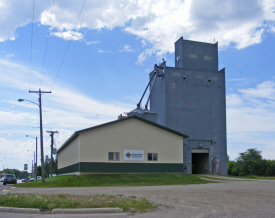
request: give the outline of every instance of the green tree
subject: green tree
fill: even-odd
[[[232,175],[236,176],[237,173],[238,175],[236,167],[236,162],[234,161],[228,161],[227,163],[228,171],[228,175]]]
[[[41,176],[41,166],[37,166],[37,176]]]
[[[50,173],[51,161],[50,157],[47,154],[45,157],[44,164],[45,178],[49,177]],[[53,157],[52,173],[53,174],[57,174],[57,159]],[[41,166],[38,166],[37,169],[37,175],[40,176],[41,176]]]
[[[256,175],[260,176],[264,175],[266,168],[267,163],[265,159],[264,161],[261,155],[261,151],[260,151],[256,149],[252,148],[253,149],[249,149],[242,153],[240,153],[238,159],[237,157],[235,173],[241,176],[252,175]]]
[[[5,169],[4,168],[3,173],[10,174],[16,175],[15,176],[16,178],[20,178],[19,177],[21,173],[22,172],[16,169]]]
[[[21,173],[19,177],[19,179],[27,179],[29,175],[30,174],[26,171],[25,171],[21,172]]]
[[[45,177],[46,178],[47,178],[50,172],[50,165],[51,161],[48,156],[47,154],[45,157],[44,165]]]
[[[275,176],[275,161],[271,161],[269,160],[267,161],[267,165],[264,175],[267,176]]]

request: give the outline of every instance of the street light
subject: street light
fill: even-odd
[[[25,99],[18,99],[19,102],[26,101],[30,102],[34,104],[35,104],[40,107],[39,104],[36,103],[32,101]]]
[[[40,138],[41,160],[41,169],[42,183],[46,182],[45,181],[44,165],[44,161],[43,146],[43,133],[42,116],[42,111],[41,98],[41,94],[40,92],[39,99],[39,104],[36,103],[26,99],[18,99],[19,102],[26,101],[30,102],[34,104],[38,105],[38,106],[40,110]]]

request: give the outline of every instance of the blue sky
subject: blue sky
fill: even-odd
[[[219,41],[219,69],[226,68],[227,130],[228,154],[232,160],[248,148],[258,148],[265,159],[275,159],[275,76],[274,72],[275,28],[275,2],[271,0],[251,1],[219,0],[188,0],[128,1],[124,0],[114,1],[38,0],[0,0],[0,144],[0,167],[22,169],[24,164],[31,164],[35,147],[35,140],[25,135],[39,136],[39,113],[37,105],[26,102],[18,102],[19,97],[37,102],[38,95],[27,91],[32,90],[52,91],[52,94],[43,94],[42,98],[45,154],[50,154],[50,137],[46,130],[58,130],[60,134],[55,134],[55,145],[58,149],[66,139],[75,131],[117,119],[118,114],[134,110],[148,82],[148,75],[153,69],[154,64],[160,63],[162,58],[166,59],[168,66],[174,67],[174,42],[182,36],[186,39],[211,43]]]

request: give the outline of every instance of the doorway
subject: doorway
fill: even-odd
[[[208,174],[209,172],[209,153],[192,153],[192,174]]]

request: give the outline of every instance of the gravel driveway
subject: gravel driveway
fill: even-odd
[[[101,187],[79,188],[49,188],[37,189],[11,188],[10,193],[54,194],[63,194],[63,193],[79,195],[87,195],[102,194],[115,195],[134,196],[146,198],[148,200],[161,205],[156,211],[143,214],[136,214],[130,217],[148,217],[152,218],[167,217],[171,218],[174,217],[271,217],[275,218],[275,180],[257,181],[258,180],[248,181],[237,180],[235,181],[225,181],[217,183],[194,185],[164,186],[126,187]]]

